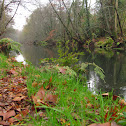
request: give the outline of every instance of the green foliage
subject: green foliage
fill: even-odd
[[[122,126],[126,126],[126,112],[123,112],[123,117],[124,119],[119,121],[118,123]]]
[[[7,57],[0,53],[0,69],[8,67],[8,63],[5,61],[7,61]],[[0,75],[1,77],[2,72],[1,70]]]
[[[117,47],[120,43],[121,42],[117,42]]]
[[[69,39],[68,42],[67,40],[64,46],[63,47],[61,42],[58,43],[58,50],[59,58],[57,59],[57,63],[59,63],[59,65],[64,66],[71,66],[78,62],[78,56],[80,55],[84,55],[84,53],[82,52],[77,52],[77,43],[74,41],[70,43]],[[71,47],[73,48],[70,48]]]
[[[91,40],[87,40],[89,41],[86,41],[86,45],[87,43],[88,47],[91,42]]]
[[[92,63],[89,65],[93,65],[95,67],[94,70],[95,71],[97,75],[99,75],[102,80],[104,80],[105,77],[103,69],[95,64],[96,63]]]
[[[54,65],[59,64],[61,66],[67,66],[71,67],[72,66],[76,63],[78,62],[78,56],[80,55],[84,55],[84,53],[82,52],[76,52],[77,45],[76,44],[74,40],[72,43],[73,47],[74,46],[72,49],[68,46],[72,46],[69,44],[71,44],[69,40],[67,41],[66,42],[64,46],[63,47],[61,42],[57,43],[58,49],[59,58],[55,59],[57,58],[49,58],[43,59],[42,58],[41,63],[49,63],[47,62],[51,63],[56,64]]]
[[[21,46],[21,44],[12,40],[13,39],[8,38],[4,38],[0,40],[0,52],[4,52],[3,53],[8,56],[10,52],[10,51],[21,52],[20,48]]]
[[[80,73],[86,72],[86,68],[89,66],[93,66],[94,68],[95,73],[96,73],[103,81],[105,77],[103,69],[94,63],[90,63],[86,62],[87,63],[82,63],[76,66],[77,68],[78,66],[78,72],[82,72]]]
[[[84,53],[82,52],[75,52],[76,49],[73,48],[72,50],[74,51],[70,52],[71,51],[69,46],[70,42],[68,41],[66,42],[64,47],[61,46],[61,43],[58,43],[58,48],[59,58],[46,58],[41,60],[41,64],[45,65],[45,64],[47,65],[47,69],[46,66],[44,66],[45,69],[50,70],[50,67],[52,72],[52,69],[54,73],[55,72],[57,67],[56,65],[58,64],[60,66],[68,66],[67,70],[68,68],[71,69],[71,67],[74,71],[79,74],[80,73],[82,74],[86,72],[86,69],[87,67],[92,65],[93,67],[94,65],[94,70],[96,73],[97,74],[101,77],[100,78],[104,80],[104,73],[103,69],[98,66],[94,63],[83,63],[79,64],[77,63],[79,59],[78,58],[79,55],[84,55]],[[74,73],[74,72],[70,72],[70,71],[67,73]],[[76,74],[71,74],[74,75]]]
[[[97,34],[93,33],[92,34],[92,38],[95,39],[97,38]]]
[[[104,47],[112,47],[112,46],[114,42],[114,40],[112,38],[108,37],[107,38],[104,44]]]
[[[100,42],[97,42],[96,46],[99,47],[103,47],[103,41],[98,41]]]
[[[59,77],[64,78],[73,78],[77,76],[77,74],[74,70],[67,66],[65,66],[61,67],[57,65],[53,65],[49,64],[51,65],[47,65],[41,68],[41,72],[45,72],[54,74],[54,73],[58,74]],[[63,75],[63,73],[64,73],[64,74]]]
[[[108,48],[110,49],[107,49],[95,48],[95,52],[101,55],[103,55],[109,58],[113,57],[114,53],[112,49]]]
[[[47,46],[49,44],[45,41],[40,41],[40,45],[43,46]]]
[[[102,41],[97,42],[96,47],[105,48],[112,48],[113,43],[114,43],[113,39],[109,37],[107,37],[107,38],[104,42]]]
[[[0,65],[0,69],[2,69],[0,75],[3,75],[3,71],[5,71],[6,80],[8,80],[8,85],[6,86],[9,86],[15,83],[14,79],[20,78],[24,78],[26,79],[22,79],[23,83],[23,88],[28,90],[28,95],[29,97],[26,96],[26,102],[27,100],[32,104],[28,104],[28,107],[34,107],[31,105],[34,104],[35,112],[33,108],[28,114],[28,118],[21,118],[23,119],[21,123],[21,125],[36,125],[40,126],[42,125],[46,126],[63,125],[80,126],[84,125],[85,126],[89,125],[93,123],[101,123],[113,121],[122,120],[120,123],[125,126],[126,118],[126,111],[125,113],[124,111],[124,116],[120,118],[120,112],[121,114],[124,110],[125,112],[126,107],[122,108],[122,107],[119,103],[119,99],[118,97],[115,101],[113,94],[108,94],[104,96],[102,92],[95,94],[88,90],[88,88],[86,85],[86,81],[83,81],[76,77],[76,73],[68,67],[61,67],[57,66],[52,67],[58,71],[53,73],[49,70],[52,66],[48,67],[46,72],[39,68],[35,68],[34,66],[30,65],[26,65],[25,67],[18,63],[10,62],[11,60],[1,54],[0,55],[0,63],[3,65]],[[80,68],[82,71],[88,67],[88,65],[92,65],[96,67],[96,71],[104,72],[103,71],[103,70],[93,63],[82,63]],[[7,79],[7,71],[11,70],[12,67],[14,72],[14,68],[16,68],[21,69],[18,72],[19,76],[15,75],[11,76],[8,76],[12,78]],[[48,96],[46,95],[50,96],[48,99],[49,102],[44,101],[44,96]],[[34,95],[37,98],[36,101],[32,100]],[[72,71],[73,73],[73,77],[68,76]],[[38,99],[36,95],[36,94],[40,94]],[[54,100],[54,93],[56,96],[56,100]],[[49,120],[47,121],[42,117],[45,117]],[[51,103],[55,103],[55,107],[53,104],[51,106]],[[13,90],[14,93],[19,91]],[[19,86],[16,82],[16,86],[18,87]],[[62,73],[60,72],[59,74],[59,70],[61,71],[62,69]],[[64,71],[67,73],[63,74],[63,72]],[[38,104],[34,103],[37,101]],[[25,103],[23,98],[23,103]],[[19,102],[19,106],[20,104],[22,102]],[[33,85],[34,83],[35,81],[35,85]],[[11,92],[11,90],[7,91]],[[42,112],[42,116],[40,115]],[[24,86],[27,85],[27,87]],[[43,87],[43,89],[40,88]],[[17,112],[16,115],[18,115]],[[2,83],[2,78],[1,81]],[[11,79],[12,81],[9,80]],[[35,116],[32,115],[34,114]]]

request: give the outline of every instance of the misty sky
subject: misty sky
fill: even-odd
[[[29,10],[22,8],[24,7],[19,7],[18,12],[17,10],[17,14],[14,18],[15,23],[14,28],[20,30],[22,30],[24,25],[26,24],[26,18],[30,17],[29,16],[35,8],[34,6],[28,4],[27,6],[26,4],[26,6]],[[48,0],[40,0],[42,4],[47,4],[48,2]],[[92,6],[94,4],[96,0],[90,0]]]

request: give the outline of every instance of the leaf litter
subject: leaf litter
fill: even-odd
[[[24,121],[24,118],[29,118],[29,115],[36,116],[38,115],[45,118],[45,120],[48,120],[48,117],[46,117],[46,114],[44,109],[39,108],[36,114],[35,107],[36,106],[37,107],[38,106],[45,105],[49,107],[52,107],[58,104],[58,95],[55,94],[55,87],[53,87],[52,81],[52,77],[49,79],[48,84],[45,88],[44,88],[43,84],[40,88],[35,94],[30,97],[28,97],[28,92],[26,84],[27,77],[21,75],[22,69],[24,66],[22,66],[22,68],[12,65],[12,68],[8,69],[2,69],[2,73],[4,71],[6,72],[6,76],[0,78],[0,87],[1,85],[0,92],[0,125],[17,125],[21,123],[21,121]],[[88,126],[118,126],[115,122],[109,123],[111,122],[107,122],[105,123],[101,124],[97,124],[95,123]],[[100,107],[99,106],[91,104],[89,99],[86,97],[84,97],[84,98],[87,103],[86,107],[91,109],[95,107],[96,108]],[[111,110],[112,116],[114,119],[117,115],[118,109],[116,108],[112,109]],[[59,122],[62,124],[60,125],[68,125],[70,126],[70,123],[66,120],[61,118]],[[122,107],[126,106],[126,102],[122,99],[120,101],[119,99],[119,103]],[[58,70],[63,74],[65,74],[67,70],[62,68]],[[75,119],[76,120],[81,118],[75,113],[72,115]],[[31,85],[33,87],[35,87],[39,85],[38,83],[34,81]],[[104,97],[108,97],[109,95],[109,93],[106,93],[101,95]],[[15,60],[14,59],[10,59],[6,62],[15,62]],[[113,95],[113,100],[115,100],[120,97]],[[106,119],[108,115],[108,113],[106,110],[105,119]],[[64,85],[68,84],[67,83],[66,80],[63,84]],[[40,75],[36,75],[36,77],[40,77]],[[95,114],[99,114],[99,113],[97,108],[97,113]],[[94,96],[96,100],[98,99]],[[76,90],[75,88],[74,93]],[[11,63],[8,64],[11,65]],[[34,104],[31,103],[34,102]],[[85,103],[80,103],[83,104]]]
[[[43,86],[41,86],[41,87],[37,93],[30,98],[29,96],[28,98],[28,92],[26,84],[27,77],[21,75],[22,70],[20,67],[14,66],[12,64],[11,68],[2,69],[2,73],[3,71],[7,74],[4,77],[0,78],[0,87],[1,85],[0,92],[0,125],[13,125],[20,124],[20,121],[23,121],[24,118],[29,118],[30,113],[33,117],[36,113],[35,108],[34,110],[35,105],[31,103],[33,101],[37,107],[40,103],[45,105],[48,106],[53,106],[56,104],[57,100],[57,95],[49,91],[52,87],[52,76],[49,80],[49,86],[48,84],[45,90]],[[10,59],[6,62],[15,62],[14,57],[13,59]],[[38,84],[39,83],[35,82],[31,85],[34,87],[38,85]],[[42,111],[39,112],[42,112],[38,115],[42,117],[43,115],[45,116]],[[10,63],[9,65],[11,65]],[[24,65],[23,67],[25,67]],[[37,75],[36,77],[38,77]],[[29,102],[30,100],[31,102]]]
[[[0,121],[0,125],[7,125],[16,124],[16,122],[21,121],[23,117],[21,115],[23,111],[30,110],[30,103],[27,101],[28,97],[27,92],[27,88],[25,82],[26,81],[23,76],[18,76],[19,72],[16,72],[13,68],[13,72],[12,70],[6,70],[9,71],[6,76],[0,79],[1,88],[0,89],[0,116],[1,120]],[[26,115],[27,114],[23,115],[26,116]]]

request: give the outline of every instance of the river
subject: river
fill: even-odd
[[[99,77],[94,71],[92,67],[88,67],[87,80],[88,78],[88,87],[95,92],[96,91],[101,91],[108,92],[113,90],[113,94],[123,96],[126,101],[126,54],[125,52],[121,53],[123,52],[111,51],[95,50],[91,53],[85,52],[84,51],[85,55],[80,57],[80,62],[88,62],[93,63],[93,62],[103,69],[105,73],[105,82],[99,78]],[[47,48],[38,46],[30,45],[26,45],[22,47],[22,52],[24,59],[28,60],[29,61],[34,65],[39,66],[40,59],[45,58],[53,57],[57,57],[57,53],[56,49],[52,48]]]

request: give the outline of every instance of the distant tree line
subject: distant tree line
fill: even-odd
[[[95,6],[91,7],[90,0],[70,0],[72,1],[64,0],[49,0],[49,3],[46,5],[42,5],[39,1],[35,0],[38,6],[37,7],[27,20],[27,22],[22,31],[22,33],[20,37],[20,41],[24,43],[28,43],[30,44],[42,41],[48,42],[50,44],[56,44],[57,41],[61,41],[64,42],[68,40],[73,41],[73,40],[77,42],[79,45],[84,44],[88,39],[93,40],[100,37],[104,37],[108,36],[112,38],[116,44],[119,37],[125,38],[126,26],[126,1],[124,0],[96,0]],[[4,0],[0,3],[1,10],[0,11],[0,22],[2,22],[2,24],[0,27],[0,33],[2,33],[2,29],[6,29],[6,26],[10,26],[5,23],[8,21],[7,16],[8,18],[7,13],[5,15],[5,6],[3,10],[3,8]],[[2,20],[4,20],[3,16],[4,14],[6,18],[6,22]],[[17,6],[18,8],[18,3]]]
[[[19,41],[20,31],[17,31],[19,30],[13,28],[14,22],[14,17],[15,17],[20,6],[24,7],[25,8],[26,8],[25,4],[28,3],[30,3],[28,2],[32,0],[0,0],[0,39],[3,38],[7,37],[10,38],[11,38],[16,41]]]
[[[11,33],[17,32],[13,29],[14,20],[13,19],[16,14],[17,11],[21,2],[21,0],[0,0],[0,38],[6,37],[7,33],[9,36],[13,36]],[[11,15],[10,13],[13,11],[13,12]]]

